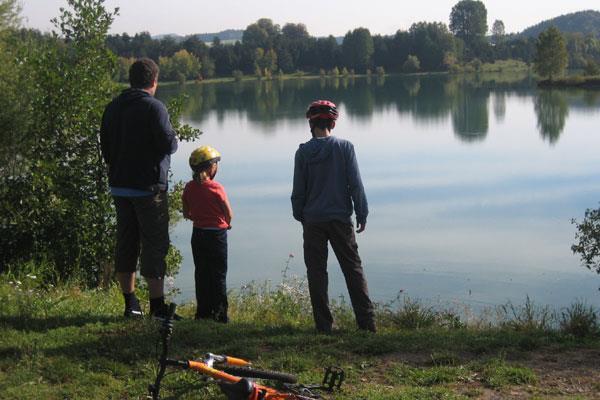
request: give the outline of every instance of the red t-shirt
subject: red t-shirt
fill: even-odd
[[[225,201],[227,201],[227,196],[223,186],[219,183],[213,180],[206,180],[202,183],[192,180],[186,184],[182,196],[184,201],[187,205],[195,228],[219,228],[226,229],[229,225],[226,221],[223,209]]]

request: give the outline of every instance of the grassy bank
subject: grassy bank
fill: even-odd
[[[182,314],[189,319],[176,323],[173,339],[173,357],[198,357],[208,351],[250,358],[259,367],[295,372],[303,383],[319,383],[323,365],[343,366],[348,376],[343,392],[326,397],[333,399],[438,399],[499,398],[596,398],[600,390],[600,340],[594,321],[587,321],[588,330],[578,330],[564,322],[583,322],[582,315],[592,316],[585,307],[567,319],[561,314],[554,325],[549,310],[529,302],[522,306],[500,306],[493,317],[462,317],[450,310],[435,310],[406,299],[397,304],[379,305],[377,315],[380,330],[376,335],[357,332],[347,305],[338,302],[334,307],[338,330],[331,336],[314,334],[308,299],[301,280],[287,279],[281,286],[250,285],[231,295],[231,323],[227,325],[189,320],[194,311],[191,305],[181,307]],[[36,278],[29,276],[17,281],[4,278],[0,284],[0,399],[142,399],[155,373],[157,326],[152,320],[126,321],[120,317],[122,309],[120,293],[115,286],[105,290],[81,290],[75,284],[40,289]],[[216,385],[200,381],[191,373],[177,373],[165,379],[164,398],[199,399],[222,399]]]
[[[592,89],[600,89],[600,76],[587,76],[575,75],[577,76],[572,76],[555,79],[551,80],[549,79],[540,81],[537,85],[541,88],[569,88]]]

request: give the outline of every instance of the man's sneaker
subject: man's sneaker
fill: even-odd
[[[134,318],[134,319],[143,317],[144,315],[142,311],[138,300],[134,293],[129,294],[124,294],[125,300],[125,306],[124,317],[127,318]]]
[[[163,303],[161,307],[160,307],[152,313],[152,318],[158,321],[164,321],[168,318],[169,310],[169,305]],[[173,320],[178,321],[182,319],[182,317],[176,313],[172,316],[171,320]]]
[[[137,319],[138,318],[142,318],[144,315],[141,309],[127,308],[126,308],[124,312],[124,317],[127,318]]]

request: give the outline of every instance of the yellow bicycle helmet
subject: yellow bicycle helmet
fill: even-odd
[[[201,169],[213,163],[220,161],[221,157],[220,153],[214,148],[210,146],[201,146],[193,151],[190,156],[189,160],[189,164],[192,169],[195,170]]]

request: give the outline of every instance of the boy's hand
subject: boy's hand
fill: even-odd
[[[362,233],[366,228],[366,222],[362,223],[357,222],[357,229],[356,233]]]

